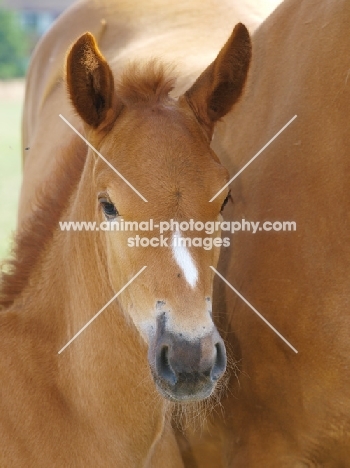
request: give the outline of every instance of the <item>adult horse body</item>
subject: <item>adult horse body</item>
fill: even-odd
[[[255,154],[296,114],[297,118],[231,185],[233,205],[224,212],[230,219],[259,221],[296,221],[297,232],[242,232],[233,234],[231,255],[223,256],[218,268],[231,284],[298,349],[297,356],[228,288],[219,280],[216,291],[220,303],[213,306],[228,318],[226,342],[231,342],[241,369],[237,380],[233,375],[229,392],[224,404],[225,422],[216,427],[222,429],[223,466],[242,468],[348,467],[350,462],[350,339],[350,236],[350,156],[349,110],[350,106],[349,54],[350,46],[350,5],[348,1],[310,1],[286,0],[257,30],[253,38],[253,58],[246,93],[227,118],[218,127],[212,144],[232,176]]]
[[[0,330],[0,373],[1,377],[0,466],[56,466],[181,467],[183,463],[169,420],[169,402],[156,391],[177,402],[200,400],[210,395],[225,369],[225,347],[212,321],[211,306],[213,274],[209,267],[217,264],[219,248],[215,247],[209,251],[176,247],[174,233],[169,247],[161,250],[127,248],[125,232],[65,232],[58,229],[58,221],[105,221],[186,220],[192,218],[203,222],[217,220],[228,193],[224,191],[213,204],[207,201],[227,182],[227,173],[209,146],[215,122],[229,111],[242,92],[250,60],[250,41],[248,32],[242,24],[237,26],[213,63],[209,65],[228,36],[237,16],[223,4],[214,23],[211,2],[176,2],[176,6],[164,6],[162,2],[146,3],[81,1],[60,19],[36,49],[29,74],[23,128],[24,147],[29,148],[25,162],[16,256],[9,271],[2,276]],[[59,356],[57,351],[110,300],[144,266],[148,267],[89,328]],[[147,203],[122,180],[58,117],[62,114],[141,192]],[[166,67],[155,61],[129,66],[121,77],[126,61],[142,61],[156,56],[171,63],[182,61],[177,85]],[[62,77],[64,58],[69,45],[74,42],[67,58],[66,71],[68,90]],[[107,61],[101,53],[92,34],[84,33],[87,29],[94,33]]]
[[[210,0],[203,1],[195,0],[187,2],[164,2],[160,0],[145,2],[137,0],[114,1],[108,0],[96,1],[87,0],[78,3],[66,12],[45,36],[34,53],[27,78],[25,106],[23,120],[23,158],[25,162],[23,186],[19,209],[19,219],[23,219],[35,202],[35,194],[56,166],[56,142],[67,140],[67,129],[65,124],[59,119],[53,109],[64,115],[76,128],[81,129],[81,122],[69,102],[65,88],[62,84],[65,55],[72,42],[88,30],[96,37],[99,46],[111,67],[115,77],[119,76],[128,62],[157,58],[176,66],[177,81],[174,92],[178,95],[187,90],[204,69],[214,58],[231,33],[233,25],[240,21],[252,31],[259,24],[269,11],[261,0],[246,0],[242,2],[234,2],[227,0],[215,4]],[[50,153],[50,158],[43,155]]]

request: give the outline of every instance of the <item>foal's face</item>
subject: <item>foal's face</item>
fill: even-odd
[[[115,231],[105,232],[109,278],[116,293],[144,266],[148,268],[118,297],[123,309],[129,315],[149,346],[149,363],[159,390],[169,398],[180,400],[200,399],[209,395],[226,368],[225,348],[212,320],[212,295],[213,273],[209,266],[216,267],[221,243],[220,230],[194,230],[195,226],[201,228],[202,224],[213,228],[221,219],[221,212],[228,194],[227,188],[212,202],[208,201],[228,182],[228,174],[210,148],[208,140],[185,101],[176,102],[168,99],[166,104],[143,108],[125,109],[98,149],[104,156],[149,202],[144,201],[100,159],[96,159],[94,173],[99,220],[114,224]],[[122,231],[127,222],[150,223],[150,219],[156,225],[174,222],[173,230],[168,230],[161,234],[158,228],[142,230]],[[191,219],[193,230],[181,231],[181,227],[191,227]],[[141,239],[137,247],[136,235]]]
[[[243,25],[237,25],[229,39],[215,60],[202,74],[190,89],[176,101],[168,97],[173,83],[167,78],[163,68],[151,62],[143,71],[131,67],[115,89],[112,71],[97,47],[92,34],[86,33],[77,40],[67,56],[67,85],[72,104],[84,122],[88,139],[100,152],[147,201],[147,203],[101,160],[91,154],[95,159],[93,182],[95,190],[96,219],[119,225],[119,230],[101,233],[105,236],[107,272],[112,287],[117,293],[145,265],[147,269],[117,297],[126,315],[130,317],[148,345],[148,359],[154,380],[160,392],[169,399],[180,401],[198,400],[208,397],[225,370],[226,362],[225,346],[212,321],[212,295],[213,273],[209,266],[216,266],[219,254],[220,236],[219,228],[208,231],[184,230],[186,225],[173,226],[162,234],[159,227],[172,222],[191,223],[199,229],[200,223],[218,222],[224,205],[228,197],[228,190],[224,191],[212,202],[208,201],[227,183],[228,174],[209,147],[215,123],[229,111],[242,92],[248,69],[251,53],[249,34]],[[150,222],[154,222],[154,230],[148,230],[145,223],[133,231],[122,231],[122,222]]]

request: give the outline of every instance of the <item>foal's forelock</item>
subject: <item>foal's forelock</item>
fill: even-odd
[[[136,104],[151,105],[165,101],[175,85],[176,79],[174,75],[174,66],[155,59],[142,63],[136,62],[132,62],[126,67],[116,85],[116,92],[123,103],[129,107]]]

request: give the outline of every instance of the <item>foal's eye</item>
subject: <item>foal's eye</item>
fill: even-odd
[[[231,194],[231,190],[230,190],[223,203],[221,207],[220,213],[221,212],[224,210],[224,209],[229,200],[233,201],[232,200]]]
[[[109,220],[116,218],[118,216],[118,212],[115,206],[110,200],[103,198],[102,198],[98,200],[106,217]]]

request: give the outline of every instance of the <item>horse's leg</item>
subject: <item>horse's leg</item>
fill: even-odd
[[[211,427],[191,429],[192,428],[180,429],[176,429],[175,432],[176,437],[184,462],[186,468],[227,468],[227,467],[222,458],[223,446],[219,430],[211,425]]]
[[[154,449],[152,456],[147,467],[148,468],[187,468],[187,465],[184,464],[177,441],[170,423],[166,423],[162,434]]]

